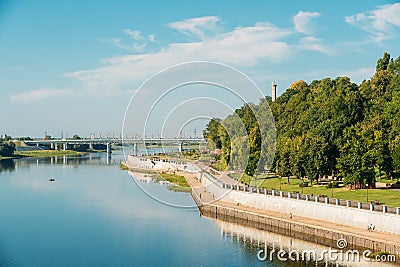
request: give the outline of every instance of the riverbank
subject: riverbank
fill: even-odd
[[[342,225],[325,221],[312,219],[281,212],[262,209],[257,209],[253,207],[244,205],[238,205],[230,202],[218,200],[211,192],[207,191],[200,181],[196,177],[191,174],[184,175],[192,187],[192,196],[201,214],[207,217],[213,218],[259,229],[273,232],[305,240],[337,249],[337,241],[341,239],[345,239],[347,243],[346,249],[368,249],[375,253],[382,252],[386,252],[390,254],[397,255],[398,261],[400,260],[400,235],[396,235],[389,233],[385,233],[359,228]]]
[[[391,189],[390,187],[380,188],[374,188],[351,190],[343,185],[335,187],[324,185],[312,184],[310,180],[305,179],[307,186],[302,186],[304,181],[300,179],[294,178],[287,179],[273,175],[262,175],[262,178],[259,177],[255,179],[245,174],[231,174],[232,177],[249,186],[286,192],[290,192],[294,194],[299,193],[306,195],[323,196],[328,196],[331,198],[335,198],[347,200],[351,200],[357,202],[363,202],[366,204],[371,201],[376,204],[389,206],[390,207],[400,207],[400,191]]]
[[[70,150],[32,150],[30,151],[17,151],[13,154],[20,157],[44,157],[63,156],[79,156],[89,153],[87,152],[81,152]]]
[[[183,164],[175,162],[175,171],[184,176],[192,189],[192,196],[201,213],[205,216],[247,225],[263,230],[273,231],[278,233],[300,238],[316,243],[336,248],[335,242],[340,239],[345,239],[349,249],[361,247],[376,252],[386,252],[391,254],[400,255],[400,231],[397,230],[399,225],[399,215],[380,212],[336,204],[320,203],[319,199],[312,201],[298,199],[294,197],[276,193],[256,191],[248,187],[238,186],[242,189],[230,190],[236,181],[225,174],[217,173],[215,177],[207,172],[207,166],[199,165],[192,163]],[[138,157],[132,157],[127,159],[132,166],[148,168],[155,168],[155,164],[149,160]],[[368,231],[367,226],[372,223],[378,227],[373,231]],[[173,161],[169,161],[170,167],[173,168]]]
[[[129,167],[126,162],[121,162],[120,167],[123,170],[127,170],[133,173],[140,174],[140,176],[144,174],[149,177],[155,182],[162,181],[166,181],[171,184],[166,188],[171,191],[189,193],[191,192],[191,188],[186,179],[181,172],[174,171],[170,173],[168,169],[161,170],[163,169],[157,171],[153,169],[149,169],[133,168]]]
[[[18,159],[22,157],[23,156],[16,156],[6,157],[0,156],[0,161],[3,160],[7,160]]]

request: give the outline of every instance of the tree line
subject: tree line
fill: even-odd
[[[343,178],[344,183],[360,187],[368,183],[373,184],[377,177],[384,175],[393,179],[400,169],[400,57],[394,59],[387,52],[377,62],[375,72],[372,77],[358,85],[350,81],[349,77],[328,78],[313,81],[309,84],[301,80],[293,83],[274,103],[269,96],[262,100],[257,105],[249,103],[236,110],[233,114],[222,120],[217,118],[211,119],[203,134],[209,140],[210,148],[222,149],[218,159],[228,168],[232,168],[231,157],[242,149],[249,149],[247,166],[243,169],[249,175],[254,175],[266,168],[273,170],[283,177],[296,176],[300,178],[307,177],[312,180],[317,180],[324,175],[331,175]],[[246,141],[236,136],[232,130],[232,117],[239,118],[242,122]],[[276,152],[271,145],[273,129],[271,125],[264,122],[270,120],[268,111],[270,107],[276,124]],[[262,159],[264,153],[270,153],[275,151],[275,157],[269,162]]]
[[[14,154],[15,148],[15,144],[11,141],[11,137],[6,134],[3,136],[0,137],[0,156],[5,157],[10,157]]]

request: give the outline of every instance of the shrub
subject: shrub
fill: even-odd
[[[304,183],[300,183],[299,186],[300,187],[308,187],[308,182],[302,182]]]
[[[15,150],[15,147],[13,143],[1,143],[0,141],[0,156],[8,157],[12,156]]]
[[[338,188],[339,187],[339,183],[337,181],[333,181],[335,182],[329,183],[326,187],[327,189],[332,188]]]

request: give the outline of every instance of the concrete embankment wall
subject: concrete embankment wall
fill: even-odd
[[[366,210],[317,202],[300,200],[284,197],[250,193],[246,192],[230,191],[224,198],[225,202],[227,200],[235,203],[239,203],[256,208],[282,212],[285,213],[318,220],[322,220],[354,227],[367,229],[368,224],[371,224],[375,226],[377,231],[381,231],[400,234],[400,216],[395,214],[387,214]]]
[[[154,167],[154,163],[149,159],[142,157],[138,157],[129,155],[127,161],[127,165],[129,168],[138,169],[153,169]]]
[[[196,193],[192,195],[202,215],[222,220],[260,229],[298,238],[304,240],[335,248],[337,247],[336,241],[340,239],[345,239],[348,244],[347,249],[358,249],[362,248],[371,250],[373,252],[384,251],[394,255],[399,255],[400,251],[400,246],[393,245],[388,243],[371,240],[366,238],[350,234],[339,233],[332,229],[324,229],[284,219],[272,217],[260,214],[213,204],[202,204]]]
[[[155,158],[151,159],[144,157],[137,156],[133,156],[129,155],[126,164],[128,168],[135,169],[149,169],[163,171],[184,170],[186,169],[186,163],[181,161],[168,160]]]
[[[209,180],[204,174],[201,179],[207,190],[219,197],[221,196],[223,201],[234,203],[238,203],[259,209],[269,210],[288,214],[291,213],[297,216],[326,221],[333,223],[360,228],[367,229],[368,224],[375,225],[375,230],[385,232],[400,234],[400,215],[373,211],[351,207],[342,206],[312,201],[299,200],[292,198],[268,195],[260,193],[254,193],[225,189]]]

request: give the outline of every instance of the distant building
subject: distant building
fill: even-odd
[[[272,101],[273,103],[276,99],[276,93],[277,85],[274,81],[272,84]]]

